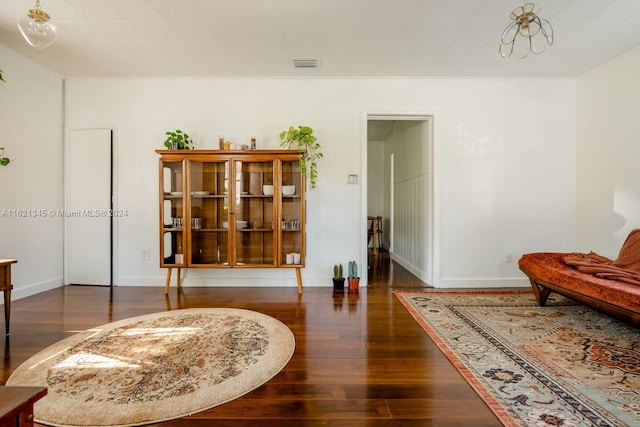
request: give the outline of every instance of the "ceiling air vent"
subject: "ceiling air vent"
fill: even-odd
[[[318,66],[318,60],[314,59],[294,59],[293,62],[294,68],[317,68]]]

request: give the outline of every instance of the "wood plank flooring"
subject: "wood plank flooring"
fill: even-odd
[[[427,286],[398,265],[389,261],[388,254],[370,258],[370,283],[357,294],[333,294],[330,284],[325,288],[305,288],[301,297],[295,288],[184,288],[179,293],[174,286],[165,298],[162,282],[156,287],[97,287],[69,286],[15,301],[12,306],[11,335],[1,348],[4,354],[1,370],[1,385],[24,360],[45,347],[78,331],[124,318],[170,309],[200,307],[233,307],[254,310],[273,316],[286,324],[296,336],[296,350],[289,364],[266,384],[234,401],[192,416],[158,425],[167,426],[275,426],[282,427],[403,426],[501,426],[499,421],[453,367],[393,295],[391,290],[401,288],[419,288],[427,290]]]

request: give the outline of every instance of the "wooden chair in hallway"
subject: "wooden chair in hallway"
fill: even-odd
[[[382,250],[383,248],[383,219],[381,216],[377,216],[376,225],[377,229],[376,230],[377,243],[378,251]]]
[[[368,216],[368,233],[367,248],[371,242],[372,243],[372,247],[375,254],[378,254],[380,250],[383,246],[382,233],[382,216]]]

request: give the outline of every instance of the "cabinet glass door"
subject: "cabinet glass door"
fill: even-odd
[[[281,188],[280,195],[281,199],[280,208],[280,242],[279,265],[303,266],[305,257],[304,250],[305,226],[304,185],[304,176],[300,173],[299,160],[293,161],[282,161],[280,170],[281,184]]]
[[[225,161],[217,161],[205,162],[189,161],[190,186],[188,196],[190,200],[188,217],[190,222],[188,226],[190,230],[189,237],[189,262],[190,266],[204,265],[230,265],[229,240],[229,234],[230,230],[229,221],[230,204],[229,193],[230,172],[229,163]]]
[[[234,160],[234,178],[233,199],[234,213],[235,251],[234,266],[275,266],[275,231],[274,220],[275,216],[274,193],[274,161],[246,161]]]
[[[161,266],[167,266],[184,267],[186,260],[184,254],[185,243],[184,222],[185,216],[184,189],[185,188],[183,162],[181,161],[169,162],[161,162],[161,194],[162,200],[161,211],[162,237],[160,242]]]

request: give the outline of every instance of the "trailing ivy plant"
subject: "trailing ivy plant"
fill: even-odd
[[[309,178],[311,189],[316,188],[318,176],[317,165],[317,160],[323,157],[320,144],[316,142],[316,138],[313,134],[313,128],[306,126],[298,126],[298,128],[290,127],[286,130],[282,131],[279,135],[281,142],[280,146],[286,148],[290,147],[293,148],[297,145],[297,149],[301,150],[299,158],[299,164],[301,173]]]
[[[11,161],[10,159],[6,157],[2,157],[2,156],[4,152],[4,148],[2,147],[0,147],[0,166],[7,166],[10,162]],[[2,74],[2,70],[0,70],[0,81],[5,82],[5,81]]]

